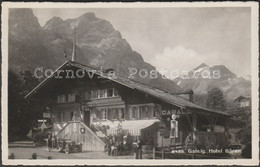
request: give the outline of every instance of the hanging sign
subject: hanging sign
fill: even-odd
[[[43,118],[51,118],[51,114],[48,112],[44,112],[43,114]]]
[[[44,129],[47,129],[47,127],[44,121],[41,125],[40,129],[41,129],[43,133]]]
[[[38,122],[48,122],[45,120],[38,120]]]
[[[177,115],[173,114],[172,115],[172,120],[175,120],[177,117]]]
[[[182,110],[161,110],[161,115],[164,116],[169,116],[174,114],[175,115],[179,115],[184,114]]]

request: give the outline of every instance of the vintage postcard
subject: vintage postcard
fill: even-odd
[[[2,2],[2,106],[2,161],[4,165],[149,165],[157,166],[162,165],[258,165],[259,155],[258,64],[258,29],[258,2],[248,2],[140,3],[36,3]]]

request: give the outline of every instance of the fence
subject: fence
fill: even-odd
[[[204,132],[198,131],[200,132],[196,132],[197,138],[198,136],[199,142],[200,144],[205,146],[211,148],[215,146],[219,146],[224,147],[228,146],[228,139],[226,134],[222,132]]]

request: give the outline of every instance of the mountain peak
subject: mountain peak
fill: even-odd
[[[12,9],[8,10],[10,11],[10,14],[18,16],[21,18],[24,18],[29,16],[31,16],[29,17],[34,16],[33,11],[32,9],[28,8],[21,8],[19,9]]]
[[[14,8],[16,9],[10,9],[9,12],[9,25],[10,31],[8,31],[14,35],[15,34],[19,36],[20,35],[24,36],[24,31],[30,32],[36,34],[38,34],[41,28],[40,23],[39,25],[38,18],[33,14],[33,10],[28,8],[18,8],[20,9]]]
[[[91,20],[96,19],[95,13],[91,12],[88,12],[84,14],[79,17],[79,18],[88,19],[86,20]]]
[[[62,21],[64,20],[60,17],[55,16],[53,17],[48,21],[54,20],[52,21]]]
[[[221,77],[224,78],[237,78],[237,75],[232,72],[224,65],[215,65],[211,68],[214,70],[219,70],[221,73]]]
[[[207,64],[203,63],[201,64],[195,68],[193,69],[196,70],[202,68],[209,67]]]
[[[47,21],[43,28],[46,29],[52,29],[53,26],[57,25],[62,24],[63,20],[62,18],[54,16],[55,17],[53,17],[49,20]]]

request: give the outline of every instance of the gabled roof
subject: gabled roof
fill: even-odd
[[[240,96],[236,98],[235,97],[234,101],[239,101],[243,99],[251,99],[251,97],[247,96]]]
[[[128,79],[118,76],[116,76],[116,78],[109,77],[105,74],[103,73],[101,74],[101,71],[91,67],[75,62],[71,61],[67,61],[56,70],[54,71],[56,72],[61,69],[66,65],[70,65],[88,71],[93,72],[97,75],[103,75],[101,76],[106,78],[124,86],[128,87],[132,89],[135,89],[142,92],[159,99],[167,103],[183,108],[195,109],[200,110],[204,112],[212,113],[227,116],[231,116],[225,112],[216,110],[212,110],[204,107],[202,107],[197,104],[176,95],[171,94],[165,91],[149,86],[145,84]],[[29,93],[25,96],[25,98],[30,97],[35,91],[39,89],[49,81],[52,77],[48,78],[47,78],[43,81]]]

